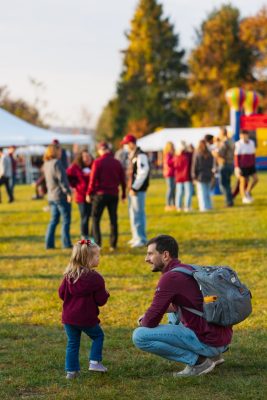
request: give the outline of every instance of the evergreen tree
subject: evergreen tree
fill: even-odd
[[[124,53],[123,68],[117,88],[117,99],[118,103],[117,114],[114,119],[114,129],[116,134],[120,136],[129,129],[138,136],[147,133],[160,126],[185,126],[188,122],[188,117],[183,107],[183,103],[187,89],[185,77],[186,67],[182,61],[184,54],[184,50],[178,50],[179,39],[168,19],[163,16],[162,6],[155,0],[140,0],[131,23],[131,29],[127,37],[129,43],[128,47]]]
[[[253,77],[251,73],[252,63],[252,51],[240,38],[240,19],[238,10],[230,5],[223,5],[221,9],[213,11],[202,24],[200,31],[197,32],[198,40],[196,48],[192,52],[189,59],[190,76],[189,83],[191,96],[190,103],[191,103],[192,119],[193,126],[206,126],[226,124],[229,122],[229,109],[225,99],[225,94],[226,90],[234,86],[239,86],[246,82],[253,82]]]

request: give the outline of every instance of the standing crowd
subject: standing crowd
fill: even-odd
[[[255,145],[254,141],[250,139],[248,131],[241,131],[240,136],[240,140],[235,143],[228,136],[226,128],[221,127],[219,135],[216,139],[211,135],[207,135],[201,140],[195,150],[191,145],[189,146],[183,141],[175,148],[172,142],[168,142],[165,147],[163,153],[163,174],[165,178],[167,187],[165,211],[169,211],[174,210],[187,212],[192,210],[192,196],[194,192],[194,185],[195,183],[199,209],[201,211],[208,211],[212,209],[212,191],[217,184],[217,176],[221,192],[224,194],[226,207],[233,207],[236,195],[240,192],[243,204],[250,204],[253,200],[252,195],[252,191],[258,180],[255,165]],[[231,183],[231,177],[235,172],[236,180],[236,187],[232,190]]]
[[[98,157],[94,160],[92,155],[85,149],[80,152],[69,167],[64,168],[62,161],[62,148],[60,144],[55,142],[48,146],[45,152],[43,170],[46,183],[48,200],[51,216],[46,234],[45,245],[47,249],[55,249],[55,231],[61,216],[62,222],[61,240],[63,249],[72,247],[70,236],[72,190],[80,213],[80,228],[81,238],[85,240],[92,240],[100,247],[102,243],[101,226],[101,219],[105,208],[107,208],[110,222],[110,251],[116,250],[118,239],[118,217],[117,213],[119,200],[119,187],[121,191],[121,200],[126,201],[126,186],[128,190],[128,205],[132,237],[128,244],[133,248],[142,247],[147,243],[146,228],[146,218],[145,209],[146,191],[149,185],[149,177],[150,169],[147,155],[137,146],[135,136],[128,134],[123,138],[121,145],[127,147],[128,158],[127,166],[115,158],[107,142],[100,142],[97,146]]]

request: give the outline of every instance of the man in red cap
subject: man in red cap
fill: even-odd
[[[92,226],[94,241],[101,247],[101,239],[100,222],[104,209],[107,207],[109,215],[111,231],[110,236],[110,250],[115,250],[117,246],[118,235],[117,216],[119,185],[122,189],[122,200],[126,199],[126,189],[125,174],[121,163],[115,159],[106,142],[100,142],[97,147],[99,157],[93,162],[89,184],[87,191],[87,201],[92,201]]]
[[[135,136],[131,134],[127,134],[120,144],[127,145],[129,153],[128,186],[129,190],[129,212],[132,234],[132,238],[129,243],[134,248],[145,246],[147,241],[146,232],[146,224],[145,203],[146,193],[149,183],[149,175],[150,169],[147,155],[137,146]]]

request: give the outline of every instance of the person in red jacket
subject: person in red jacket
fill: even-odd
[[[160,235],[149,240],[147,244],[147,253],[145,261],[151,265],[152,272],[160,272],[161,274],[151,305],[138,321],[140,326],[133,333],[133,341],[136,347],[142,350],[170,360],[187,364],[183,371],[174,373],[174,377],[185,377],[205,374],[213,370],[215,366],[224,363],[222,353],[227,350],[232,338],[232,326],[220,326],[208,322],[201,316],[195,314],[189,309],[194,309],[203,312],[203,297],[197,282],[193,277],[180,272],[172,271],[176,267],[180,266],[186,269],[192,270],[191,266],[183,263],[178,259],[179,249],[177,241],[170,235]],[[169,319],[169,324],[159,324],[167,312]]]
[[[93,162],[93,157],[87,150],[83,150],[79,152],[74,161],[67,169],[67,174],[70,185],[75,191],[75,200],[78,205],[80,214],[80,225],[81,237],[85,239],[89,239],[89,221],[91,214],[91,203],[86,202],[86,193],[89,182],[90,175]]]
[[[186,142],[181,141],[177,149],[177,152],[174,158],[174,166],[176,186],[176,207],[177,211],[183,211],[187,212],[191,210],[193,190],[193,187],[191,175],[192,153],[187,150]]]
[[[89,371],[102,372],[106,372],[107,368],[102,365],[102,353],[104,337],[103,331],[99,325],[100,321],[98,317],[99,313],[99,306],[104,306],[110,296],[105,287],[105,283],[103,277],[94,269],[98,267],[100,255],[100,250],[98,246],[90,241],[84,239],[74,244],[69,264],[66,269],[64,274],[64,278],[59,288],[59,296],[63,301],[62,323],[64,324],[65,329],[68,340],[66,351],[65,368],[67,373],[66,378],[71,379],[76,378],[80,370],[79,357],[80,340],[82,331],[93,340],[89,357]]]
[[[166,200],[165,211],[170,211],[174,209],[175,209],[175,169],[174,164],[175,152],[175,148],[173,143],[171,142],[167,142],[164,148],[163,153],[163,175],[165,179],[167,188],[166,196]]]
[[[110,236],[110,250],[112,251],[116,249],[117,245],[118,235],[117,212],[119,197],[119,186],[121,186],[122,192],[122,200],[126,199],[126,184],[124,171],[120,161],[115,159],[106,142],[100,142],[97,147],[98,151],[100,157],[95,160],[92,168],[89,185],[87,191],[87,201],[92,202],[92,215],[93,237],[95,242],[100,246],[102,241],[101,239],[100,222],[104,209],[107,207],[109,215],[111,231]]]

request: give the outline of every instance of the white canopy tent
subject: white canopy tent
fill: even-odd
[[[43,145],[47,145],[56,139],[62,144],[79,144],[92,145],[92,137],[90,136],[78,134],[79,135],[63,134],[55,132],[35,126],[19,118],[0,108],[0,147],[6,147],[14,145],[17,146]]]
[[[75,134],[63,134],[55,132],[35,126],[23,120],[0,108],[0,147],[5,147],[14,146],[18,147],[25,146],[26,176],[27,183],[32,183],[32,175],[31,154],[33,154],[37,147],[50,144],[53,140],[57,139],[61,145],[66,145],[75,144],[86,145],[91,147],[93,143],[93,137],[88,135]]]
[[[143,151],[150,152],[155,152],[163,150],[167,142],[173,142],[174,146],[177,147],[181,141],[185,141],[187,144],[191,144],[197,146],[198,142],[207,134],[218,136],[220,127],[216,127],[192,128],[166,128],[161,130],[157,132],[152,133],[141,138],[137,142],[138,146],[140,146]]]

